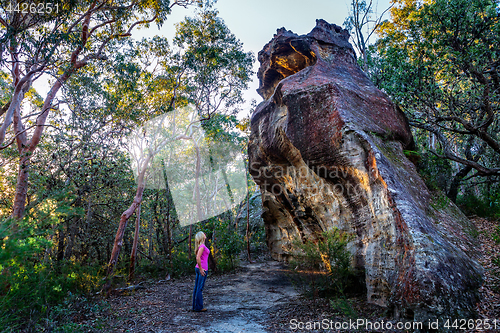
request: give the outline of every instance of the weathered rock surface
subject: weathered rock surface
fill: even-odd
[[[264,99],[252,116],[249,148],[250,172],[261,190],[268,245],[274,258],[285,261],[292,251],[291,241],[294,237],[316,241],[321,232],[335,227],[356,235],[351,248],[356,266],[365,272],[368,301],[394,309],[395,314],[423,321],[429,318],[472,318],[483,268],[475,261],[468,229],[470,224],[457,207],[443,197],[434,198],[403,151],[414,149],[414,142],[405,116],[384,93],[376,88],[357,65],[354,51],[348,41],[349,33],[339,27],[318,19],[316,27],[308,34],[299,36],[282,28],[258,55],[261,66],[258,73],[260,81],[259,92]]]

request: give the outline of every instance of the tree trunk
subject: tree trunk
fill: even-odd
[[[167,233],[167,253],[169,260],[170,273],[171,272],[173,272],[173,267],[172,248],[172,235],[170,221],[172,219],[168,218],[166,221]]]
[[[190,260],[192,256],[192,224],[190,224],[189,231],[189,237],[188,241],[189,243],[189,247],[188,254]]]
[[[64,251],[64,259],[70,259],[73,254],[73,250],[80,223],[80,219],[76,214],[72,220],[66,220],[67,228],[67,242],[66,247]],[[79,188],[78,193],[79,193],[74,203],[75,207],[80,207],[82,204],[82,193]],[[75,259],[81,260],[81,251],[80,256]],[[86,242],[82,243],[85,244]]]
[[[216,248],[217,248],[216,241],[216,228],[214,227],[212,235],[212,245],[214,249],[214,253]],[[215,256],[215,253],[214,254]]]
[[[15,194],[14,203],[12,214],[12,218],[19,220],[24,216],[28,185],[29,172],[30,160],[30,155],[25,149],[21,154]]]
[[[58,235],[58,240],[57,253],[56,260],[57,262],[61,262],[64,258],[64,251],[65,235],[63,231],[64,230],[59,230]]]
[[[153,249],[154,227],[154,219],[150,219],[148,222],[148,256],[151,257],[153,256]]]
[[[124,234],[127,224],[128,220],[133,214],[142,201],[142,197],[144,189],[144,186],[139,186],[137,190],[136,195],[133,202],[129,208],[122,214],[117,232],[115,238],[113,249],[111,253],[111,257],[108,265],[107,276],[112,275],[120,253],[121,248],[123,244],[123,238]]]
[[[472,166],[467,165],[458,172],[454,177],[450,185],[449,191],[448,191],[447,195],[449,199],[456,203],[457,198],[462,179],[472,170]]]
[[[138,205],[136,216],[136,221],[134,237],[132,249],[130,258],[129,279],[130,280],[134,279],[135,268],[137,249],[139,237],[140,223],[141,208],[141,204]]]
[[[67,239],[67,243],[66,247],[64,251],[64,258],[66,259],[70,259],[73,253],[73,247],[75,242],[75,238],[78,230],[78,221],[79,221],[77,216],[75,216],[71,224],[68,220],[67,229],[68,234]],[[78,207],[79,200],[77,198],[77,202],[76,206]]]
[[[7,130],[12,123],[15,116],[16,112],[18,112],[25,94],[24,88],[26,84],[28,90],[31,83],[32,74],[28,76],[21,78],[18,69],[19,64],[17,64],[17,68],[14,64],[14,81],[19,80],[15,86],[11,100],[9,106],[5,112],[5,117],[3,122],[0,127],[0,146],[4,145]],[[14,128],[14,132],[16,132],[16,128]]]
[[[103,291],[105,291],[107,296],[109,296],[111,289],[112,277],[123,243],[123,239],[128,220],[133,214],[137,208],[141,203],[144,190],[144,182],[140,181],[139,183],[141,184],[137,189],[136,195],[133,202],[129,208],[121,215],[119,226],[116,234],[114,243],[107,269],[107,283],[103,286]]]
[[[250,250],[250,237],[249,228],[250,224],[249,215],[249,208],[250,194],[248,191],[247,198],[247,219],[246,232],[247,250],[248,260],[251,264],[252,263],[251,259]]]
[[[15,132],[18,137],[17,137],[20,156],[19,170],[12,213],[12,217],[19,220],[24,216],[27,194],[28,182],[30,159],[37,146],[41,139],[45,123],[45,121],[52,106],[52,102],[63,83],[68,79],[69,75],[65,73],[58,78],[58,80],[54,83],[45,100],[42,108],[43,112],[38,117],[36,121],[36,127],[32,137],[28,142],[26,138],[26,133],[22,134],[22,124],[20,119],[15,120]],[[13,116],[20,118],[18,114]]]
[[[143,193],[145,188],[145,184],[144,180],[147,169],[149,162],[153,156],[150,153],[145,160],[137,179],[138,187],[133,202],[129,208],[121,215],[119,226],[116,234],[114,243],[107,269],[107,276],[108,280],[103,289],[104,292],[105,290],[108,297],[111,290],[111,285],[112,281],[111,276],[113,275],[116,264],[118,260],[122,245],[123,245],[123,239],[128,220],[133,214],[142,201]]]

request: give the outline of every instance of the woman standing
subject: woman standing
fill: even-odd
[[[195,270],[196,274],[195,283],[193,295],[193,311],[198,312],[202,312],[207,310],[203,306],[203,298],[202,293],[206,278],[206,273],[208,269],[208,258],[211,251],[205,245],[206,235],[200,230],[195,236],[195,249],[197,265],[195,266]]]

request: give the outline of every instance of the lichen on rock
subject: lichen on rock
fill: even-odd
[[[357,235],[351,245],[355,266],[364,270],[368,301],[394,310],[395,315],[422,321],[437,317],[472,318],[477,297],[477,290],[481,282],[482,269],[475,259],[472,242],[467,232],[471,224],[450,201],[438,209],[432,203],[432,195],[403,151],[415,149],[415,145],[406,117],[383,92],[376,88],[359,67],[346,30],[318,19],[317,25],[309,34],[300,36],[281,28],[259,54],[260,68],[258,74],[260,85],[258,92],[265,99],[252,115],[249,148],[249,169],[262,194],[263,215],[269,249],[276,260],[287,260],[293,250],[292,240],[297,237],[303,240],[316,241],[323,231],[335,228]]]

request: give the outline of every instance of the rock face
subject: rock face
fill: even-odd
[[[316,241],[322,232],[336,227],[357,236],[351,245],[355,265],[365,272],[368,301],[393,309],[395,315],[423,321],[432,318],[473,318],[478,288],[481,282],[482,268],[474,258],[468,230],[470,221],[444,196],[434,198],[403,151],[414,149],[414,143],[406,117],[384,93],[376,88],[359,67],[346,30],[318,19],[317,25],[309,34],[300,36],[281,28],[259,54],[260,68],[258,74],[260,81],[259,93],[264,99],[252,116],[249,149],[250,172],[261,191],[268,245],[275,260],[286,260],[293,250],[291,241],[295,237]]]

